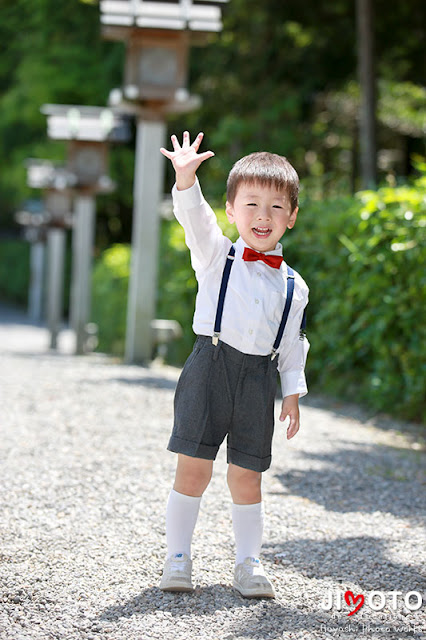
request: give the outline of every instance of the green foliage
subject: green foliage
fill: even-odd
[[[30,157],[47,158],[57,163],[64,163],[66,145],[46,139],[46,117],[40,113],[40,108],[44,103],[105,105],[110,89],[120,85],[124,60],[124,45],[103,41],[100,34],[99,6],[76,0],[35,0],[31,2],[24,0],[0,0],[0,161],[2,168],[0,179],[0,225],[12,227],[13,213],[24,199],[30,197],[31,192],[26,185],[25,159]]]
[[[209,181],[205,191],[208,198],[222,202],[225,181],[232,164],[243,155],[263,149],[289,157],[302,178],[306,188],[323,198],[356,191],[359,183],[358,158],[359,89],[356,56],[356,13],[354,3],[341,0],[330,2],[255,0],[232,0],[224,9],[224,29],[209,46],[191,53],[191,87],[203,100],[202,109],[172,119],[170,131],[176,133],[187,128],[194,132],[202,129],[206,134],[204,148],[210,148],[217,154],[209,162]],[[396,6],[389,13],[383,0],[376,0],[375,46],[377,51],[376,64],[379,96],[378,113],[378,143],[380,149],[399,150],[387,166],[380,162],[378,178],[383,179],[390,168],[398,175],[407,176],[411,170],[409,155],[413,152],[424,153],[424,71],[419,61],[423,59],[421,43],[424,39],[425,3],[418,0]],[[348,104],[346,109],[334,104],[336,93]],[[407,39],[407,32],[417,35]]]
[[[412,186],[389,187],[358,193],[355,200],[349,198],[322,203],[306,201],[301,209],[294,240],[289,251],[289,260],[306,277],[311,289],[309,311],[309,334],[311,345],[308,374],[315,387],[349,398],[361,400],[375,409],[413,419],[425,418],[424,390],[426,337],[422,320],[425,304],[426,277],[424,272],[426,212],[426,178],[422,177]]]
[[[308,189],[325,197],[357,189],[357,109],[333,109],[330,100],[337,91],[350,98],[350,87],[356,84],[356,31],[354,3],[344,0],[322,3],[312,0],[263,0],[233,0],[223,6],[223,32],[212,36],[209,46],[190,50],[189,89],[203,99],[201,108],[191,113],[172,117],[169,128],[175,132],[185,129],[206,131],[206,144],[217,153],[208,165],[209,179],[206,194],[223,204],[224,183],[230,167],[240,156],[255,150],[265,149],[286,155],[292,160]],[[57,163],[65,162],[65,145],[46,138],[46,117],[39,112],[43,103],[105,105],[111,88],[122,86],[125,54],[125,43],[102,40],[98,0],[0,0],[0,226],[13,228],[13,214],[25,199],[34,195],[26,185],[25,159],[29,157],[47,158]],[[410,167],[409,155],[413,152],[423,153],[421,136],[424,119],[424,72],[422,64],[426,4],[421,0],[393,4],[391,12],[384,0],[376,0],[377,77],[381,80],[379,108],[379,142],[382,149],[398,150],[403,159],[393,161],[392,170],[405,176]],[[130,240],[134,144],[134,140],[127,146],[110,148],[111,176],[118,185],[115,193],[97,198],[97,246],[101,248]]]
[[[96,264],[93,272],[92,289],[92,311],[91,318],[98,325],[99,333],[99,340],[98,349],[118,355],[124,355],[128,285],[130,269],[130,247],[126,245],[114,245],[102,253]]]
[[[30,272],[30,247],[29,243],[22,240],[0,240],[0,298],[21,305],[27,305]]]
[[[389,128],[397,130],[408,135],[423,137],[426,131],[426,88],[421,86],[406,82],[400,83],[382,81],[379,86],[380,88],[380,99],[378,107],[378,116]]]

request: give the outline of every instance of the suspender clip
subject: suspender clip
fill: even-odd
[[[271,356],[271,360],[272,362],[275,358],[277,354],[277,350],[273,348],[272,351]]]
[[[219,345],[218,344],[220,333],[218,332],[214,332],[212,338],[212,344],[215,346]]]

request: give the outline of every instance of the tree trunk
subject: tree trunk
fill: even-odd
[[[356,0],[357,25],[358,72],[361,94],[361,99],[359,119],[361,178],[362,188],[375,188],[377,179],[376,166],[376,82],[374,64],[374,29],[373,0]]]

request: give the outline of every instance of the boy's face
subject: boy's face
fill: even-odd
[[[240,183],[233,204],[227,201],[226,206],[226,213],[229,221],[236,224],[239,234],[247,245],[256,251],[265,252],[274,250],[287,228],[292,228],[296,222],[298,207],[292,212],[289,199],[286,193],[278,190],[272,186],[264,186],[254,183]]]

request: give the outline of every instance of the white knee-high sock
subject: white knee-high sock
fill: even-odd
[[[176,553],[185,553],[191,558],[191,544],[193,533],[197,519],[201,501],[201,497],[188,496],[180,493],[172,489],[169,495],[166,511],[166,529],[167,551],[167,558]]]
[[[263,507],[263,501],[258,503],[247,505],[232,504],[232,516],[236,547],[236,554],[235,565],[242,563],[246,557],[259,557],[261,548],[263,531],[264,514]]]

